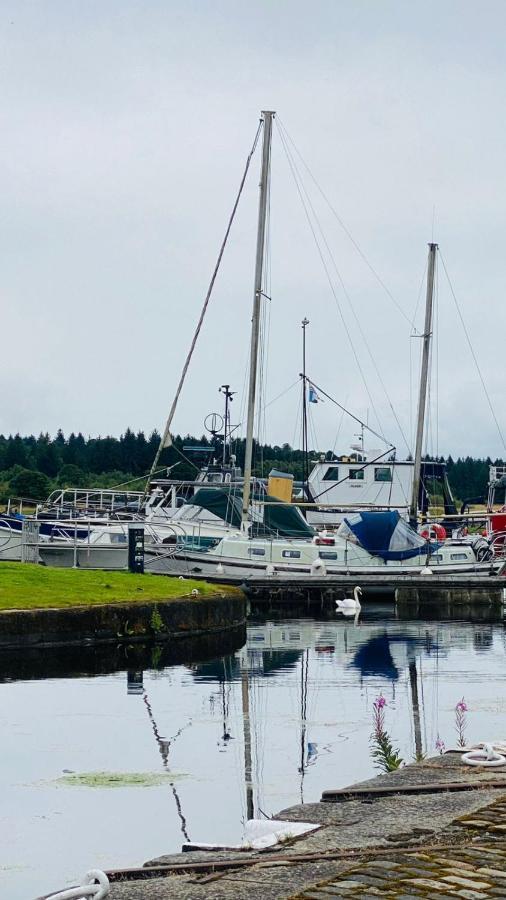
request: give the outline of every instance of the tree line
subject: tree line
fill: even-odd
[[[139,489],[153,462],[160,440],[158,432],[154,431],[147,437],[143,431],[135,432],[128,428],[120,437],[84,437],[83,433],[65,435],[60,429],[54,438],[47,433],[38,436],[0,435],[0,500],[12,495],[42,500],[56,487],[110,487],[129,482],[132,489]],[[174,477],[192,481],[203,462],[212,460],[214,454],[220,460],[222,451],[219,441],[211,440],[206,436],[176,435],[171,447],[163,450],[160,460],[160,470],[174,465]],[[450,455],[445,461],[452,491],[459,500],[485,495],[491,458],[478,459],[468,456],[454,460]],[[291,473],[297,481],[303,478],[303,452],[285,443],[281,445],[257,444],[254,449],[255,474],[266,477],[273,467]],[[243,438],[235,441],[231,449],[236,456],[238,466],[243,467],[245,443]],[[320,459],[320,451],[310,451],[310,461]],[[494,460],[495,465],[504,465],[503,460]],[[331,451],[325,453],[326,459],[332,459]]]

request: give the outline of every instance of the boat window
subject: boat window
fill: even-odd
[[[451,553],[450,555],[450,559],[453,560],[466,560],[468,557],[467,553],[463,552],[457,552],[455,553]]]
[[[392,482],[392,470],[388,467],[376,467],[374,471],[375,471],[375,482]]]
[[[337,552],[324,551],[320,551],[319,556],[322,559],[333,560],[337,560],[338,556]]]
[[[350,469],[349,472],[349,479],[352,480],[364,480],[364,470],[362,469]]]
[[[339,467],[331,466],[327,470],[323,478],[324,481],[335,481],[339,480]]]
[[[251,547],[248,550],[249,554],[253,556],[264,556],[265,554],[265,548]]]
[[[300,551],[296,550],[283,550],[282,553],[282,557],[285,558],[300,558],[301,554]]]
[[[430,562],[435,561],[439,562],[443,561],[443,555],[441,554],[431,554],[430,557]]]

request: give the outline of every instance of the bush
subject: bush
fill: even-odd
[[[37,500],[42,500],[46,498],[50,492],[52,487],[52,483],[48,477],[40,472],[24,469],[20,469],[10,480],[9,485],[11,494],[19,497]]]

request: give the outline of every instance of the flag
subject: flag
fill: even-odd
[[[315,403],[319,402],[320,399],[313,385],[309,383],[308,395],[308,399],[310,403]]]

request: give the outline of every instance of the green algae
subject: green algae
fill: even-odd
[[[109,772],[100,772],[78,773],[67,774],[57,779],[57,784],[72,787],[105,788],[152,787],[169,784],[186,776],[180,773],[143,773]]]

